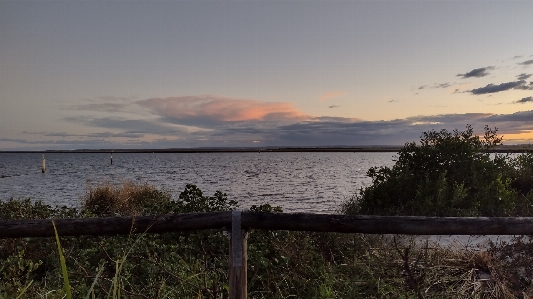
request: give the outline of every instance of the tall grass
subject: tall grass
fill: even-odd
[[[249,298],[522,298],[533,295],[533,256],[533,241],[527,237],[512,243],[476,250],[460,247],[442,247],[429,243],[421,243],[405,236],[396,238],[385,236],[353,234],[271,231],[256,230],[250,234],[248,242]],[[53,238],[0,240],[0,256],[8,257],[0,261],[0,298],[228,298],[228,240],[220,230],[202,232],[158,234],[145,234],[135,238],[130,236],[70,237]],[[149,186],[129,183],[122,186],[99,185],[87,192],[83,209],[77,214],[87,216],[111,215],[115,213],[143,214],[167,211],[174,213],[214,209],[219,210],[235,208],[236,204],[221,193],[205,197],[196,186],[188,185],[178,198]],[[26,214],[38,215],[43,213],[30,209],[45,209],[50,216],[61,214],[54,209],[21,201]],[[14,202],[0,204],[0,210],[6,215],[12,212],[12,218],[19,218],[20,207]],[[253,211],[282,211],[267,205],[253,207]]]
[[[54,229],[57,246],[58,251],[60,260],[62,276],[63,276],[64,286],[65,291],[67,299],[72,299],[71,287],[69,281],[67,268],[65,259],[60,242],[58,232],[57,234],[57,229],[54,221],[52,219],[52,222]]]
[[[172,196],[169,191],[160,190],[153,186],[146,184],[137,184],[133,182],[125,182],[119,185],[114,185],[110,183],[106,183],[95,186],[90,186],[82,200],[82,212],[99,216],[133,216],[153,212],[157,212],[159,207],[165,207],[171,202]]]

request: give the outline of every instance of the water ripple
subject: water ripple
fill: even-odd
[[[392,165],[395,153],[168,153],[126,153],[113,155],[113,165],[109,165],[109,154],[54,153],[46,154],[47,170],[46,174],[41,174],[41,154],[15,154],[1,153],[0,158],[0,200],[6,200],[10,198],[29,198],[42,201],[52,205],[79,206],[81,197],[85,194],[88,186],[105,182],[116,184],[130,180],[142,183],[148,183],[172,191],[176,198],[188,182],[195,184],[207,195],[211,195],[218,190],[227,194],[229,198],[237,200],[243,209],[248,208],[252,205],[267,203],[281,206],[286,212],[315,212],[328,213],[336,211],[340,203],[371,183],[365,172],[372,166]]]

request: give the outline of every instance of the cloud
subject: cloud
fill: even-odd
[[[0,142],[13,142],[21,144],[34,145],[44,145],[55,146],[55,147],[64,145],[69,146],[75,145],[75,146],[100,144],[104,144],[107,142],[103,139],[95,140],[67,140],[63,139],[59,140],[31,140],[19,138],[0,138]]]
[[[84,110],[92,111],[105,112],[123,112],[129,105],[125,103],[90,103],[92,104],[87,104],[75,106],[74,109],[77,110],[83,111]]]
[[[531,111],[521,111],[510,114],[495,114],[487,117],[483,119],[484,121],[489,122],[523,122],[524,125],[533,126],[533,110],[529,110]]]
[[[476,95],[492,93],[495,93],[508,90],[515,89],[522,89],[526,90],[530,89],[532,84],[528,86],[526,81],[524,80],[519,80],[521,81],[516,81],[504,83],[497,85],[493,84],[489,84],[484,87],[479,88],[470,90],[471,94]]]
[[[433,89],[442,88],[446,88],[451,86],[450,83],[446,82],[447,83],[436,83],[431,86],[424,85],[419,87],[418,89],[420,90],[429,88]]]
[[[59,137],[63,138],[76,137],[104,138],[126,137],[127,138],[141,138],[145,135],[140,133],[124,132],[117,133],[107,132],[92,133],[84,134],[74,134],[63,132],[34,132],[24,131],[21,133],[25,134],[36,135],[51,137]]]
[[[347,94],[346,92],[340,91],[329,91],[331,92],[327,92],[321,95],[320,94],[319,100],[322,101],[327,101],[336,98],[341,97]]]
[[[338,108],[342,106],[339,105],[332,105],[328,106],[328,108]]]
[[[525,65],[525,66],[533,64],[533,60],[529,60],[525,61],[517,64],[521,65]]]
[[[103,96],[93,99],[82,99],[87,104],[83,104],[71,106],[68,108],[71,109],[81,111],[111,112],[115,113],[118,112],[127,112],[129,107],[131,107],[131,103],[137,98],[135,97],[123,97],[107,96]]]
[[[296,121],[309,118],[297,109],[292,103],[282,102],[263,102],[255,100],[231,98],[207,95],[208,96],[190,96],[159,98],[154,98],[137,101],[137,104],[147,109],[152,113],[174,123],[178,124],[195,125],[204,127],[229,122],[266,121],[280,121],[285,120]]]
[[[87,135],[78,134],[74,134],[63,132],[38,132],[24,131],[21,133],[25,134],[36,135],[52,137],[63,137],[61,138],[70,137],[84,137]]]
[[[98,133],[91,133],[87,135],[88,137],[95,138],[141,138],[145,136],[145,134],[139,133],[125,132],[119,133],[105,132],[102,132]]]
[[[217,138],[224,136],[232,136],[245,140],[254,138],[262,140],[261,144],[273,146],[325,146],[344,145],[348,146],[365,145],[400,145],[410,141],[417,141],[423,131],[445,129],[449,130],[458,129],[464,129],[467,124],[471,124],[476,129],[478,134],[482,134],[484,125],[501,128],[499,132],[503,134],[507,133],[520,134],[533,129],[533,112],[526,112],[504,115],[497,115],[485,113],[450,114],[427,116],[415,116],[403,119],[384,121],[363,121],[359,119],[331,118],[324,117],[312,119],[292,124],[265,127],[260,123],[249,126],[227,128],[223,127],[216,133]]]
[[[464,78],[469,78],[473,77],[480,78],[489,75],[488,70],[492,70],[495,68],[491,66],[488,67],[478,68],[464,74],[458,74],[457,76]]]
[[[145,120],[131,119],[116,117],[93,117],[80,116],[76,117],[70,117],[63,119],[68,122],[78,123],[93,127],[124,130],[125,132],[119,134],[113,137],[131,137],[131,134],[147,134],[149,133],[163,135],[172,135],[178,133],[190,132],[191,130],[185,127],[165,123],[158,120]],[[109,136],[110,133],[98,133]]]
[[[414,116],[406,119],[411,122],[430,123],[451,124],[457,123],[473,122],[493,115],[489,113],[465,113],[463,114],[445,114],[441,115],[421,116]]]
[[[533,90],[533,81],[528,84],[524,84],[520,86],[519,86],[515,89],[524,90]]]
[[[374,145],[401,145],[406,142],[417,141],[422,133],[429,130],[456,129],[463,130],[468,123],[472,125],[476,133],[483,134],[483,126],[498,127],[500,135],[513,134],[513,140],[526,140],[532,135],[524,134],[533,130],[533,110],[506,114],[476,113],[429,115],[423,115],[391,120],[365,121],[360,119],[337,117],[310,117],[290,123],[275,121],[260,121],[256,120],[235,122],[223,122],[206,130],[196,131],[169,123],[166,118],[147,120],[120,119],[84,117],[72,117],[69,121],[106,129],[121,129],[124,133],[105,132],[88,134],[83,137],[76,137],[74,141],[69,139],[35,141],[33,137],[26,139],[16,137],[0,139],[0,148],[36,148],[40,149],[69,148],[158,148],[256,146],[258,140],[262,146],[331,146],[340,145],[351,146]],[[126,141],[108,140],[114,137],[126,137]],[[59,137],[68,133],[48,133]]]
[[[519,80],[525,80],[532,76],[532,74],[527,74],[523,73],[517,76],[518,81]]]
[[[523,104],[526,103],[533,102],[533,96],[528,96],[530,97],[525,97],[517,101],[513,102],[514,103],[519,103]]]

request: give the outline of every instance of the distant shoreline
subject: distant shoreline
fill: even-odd
[[[402,149],[402,146],[384,146],[382,147],[279,147],[257,148],[193,148],[159,149],[98,149],[94,150],[90,149],[65,150],[17,151],[8,151],[0,150],[0,153],[86,153],[236,153],[269,152],[397,152]],[[490,153],[521,153],[533,151],[532,147],[521,145],[503,145],[489,151]]]
[[[107,149],[89,150],[91,149],[73,150],[56,150],[34,151],[0,151],[0,153],[230,153],[275,152],[398,152],[401,147],[365,148],[358,147],[356,148],[320,148],[315,148],[201,148],[179,149],[114,149],[116,150]]]

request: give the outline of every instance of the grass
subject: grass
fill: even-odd
[[[493,244],[477,251],[457,244],[444,247],[402,236],[393,236],[256,230],[250,234],[248,242],[248,282],[249,298],[527,298],[533,296],[533,239],[526,237],[518,238],[509,243]],[[0,239],[0,256],[6,257],[0,261],[0,298],[228,298],[228,240],[221,230],[203,232],[158,234],[145,234],[134,238],[130,236],[70,237],[42,238]],[[102,185],[88,190],[83,208],[78,211],[51,208],[45,205],[24,200],[16,200],[0,203],[0,210],[7,220],[29,215],[44,218],[115,215],[137,215],[168,211],[175,213],[209,209],[230,210],[237,206],[221,193],[206,197],[194,185],[188,185],[176,200],[169,193],[150,186],[128,183],[120,186]],[[280,211],[268,205],[252,207],[256,211]]]

